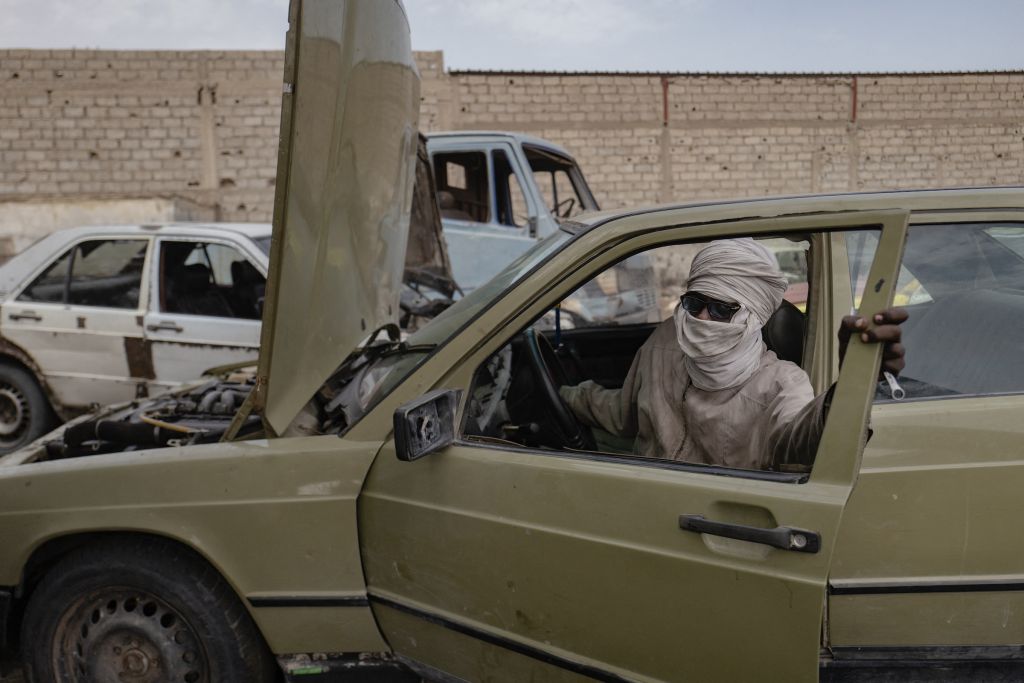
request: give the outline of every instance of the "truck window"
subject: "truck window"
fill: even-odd
[[[490,207],[489,182],[486,155],[482,152],[471,151],[436,154],[433,158],[434,172],[438,195],[438,204],[443,218],[484,223],[490,222]]]
[[[534,178],[551,214],[560,218],[568,218],[574,216],[582,211],[580,199],[566,172],[560,170],[552,171],[534,172]]]
[[[524,145],[524,151],[531,168],[535,182],[551,214],[557,218],[568,218],[597,207],[588,205],[587,199],[588,195],[579,185],[583,181],[573,161],[555,154],[549,151]]]

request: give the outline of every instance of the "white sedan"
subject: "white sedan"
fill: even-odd
[[[107,404],[159,393],[195,378],[211,366],[256,359],[258,353],[261,315],[271,235],[269,224],[174,224],[158,225],[71,228],[48,235],[0,267],[0,453],[14,450],[49,430],[58,418],[66,419],[96,404]]]

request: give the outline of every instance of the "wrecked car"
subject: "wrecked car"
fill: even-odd
[[[1024,547],[1002,528],[1019,501],[1016,404],[1024,379],[1013,364],[1024,268],[1016,244],[1024,224],[1024,189],[1001,189],[768,198],[581,214],[404,339],[396,327],[416,151],[417,81],[404,12],[398,2],[294,0],[286,59],[281,158],[259,363],[254,380],[230,375],[177,394],[184,407],[110,416],[142,430],[183,434],[163,443],[136,435],[134,449],[116,448],[104,426],[66,427],[0,459],[0,640],[21,649],[29,680],[325,681],[372,670],[414,680],[760,680],[811,680],[856,671],[1007,663],[1023,632],[1016,606]],[[560,400],[557,386],[591,378],[606,387],[620,386],[652,323],[562,328],[562,302],[638,253],[669,258],[715,239],[743,236],[803,252],[787,279],[807,284],[805,311],[786,303],[763,329],[766,346],[806,371],[817,394],[835,384],[817,455],[807,467],[748,470],[639,456],[630,442],[580,425]],[[920,284],[906,332],[907,370],[896,386],[877,383],[881,349],[853,338],[840,372],[835,328],[851,307],[879,311],[909,277]]]
[[[108,404],[157,393],[194,379],[208,367],[254,358],[258,349],[260,318],[271,233],[270,226],[221,224],[181,225],[82,227],[59,231],[44,237],[0,268],[0,423],[0,453],[12,451],[53,427],[57,418],[66,419],[94,405]]]

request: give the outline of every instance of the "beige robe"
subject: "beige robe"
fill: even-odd
[[[637,353],[621,389],[606,389],[591,381],[560,389],[562,396],[582,422],[621,437],[635,437],[635,450],[639,455],[747,469],[775,469],[812,464],[822,430],[828,393],[815,398],[807,375],[795,363],[779,360],[773,352],[764,350],[760,368],[742,386],[718,391],[704,391],[689,383],[672,318],[661,323]]]

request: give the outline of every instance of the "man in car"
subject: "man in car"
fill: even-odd
[[[781,469],[813,463],[833,389],[815,397],[807,374],[796,364],[778,359],[762,342],[761,329],[781,303],[787,284],[771,251],[751,238],[714,241],[694,256],[686,289],[673,317],[661,323],[637,353],[621,389],[606,389],[591,381],[561,389],[561,394],[580,421],[618,436],[635,438],[635,450],[640,455],[745,469]],[[898,374],[905,364],[899,326],[908,316],[902,309],[892,308],[874,315],[875,327],[869,330],[866,319],[851,315],[844,318],[838,331],[841,363],[851,334],[860,333],[863,341],[884,343],[882,371]]]

